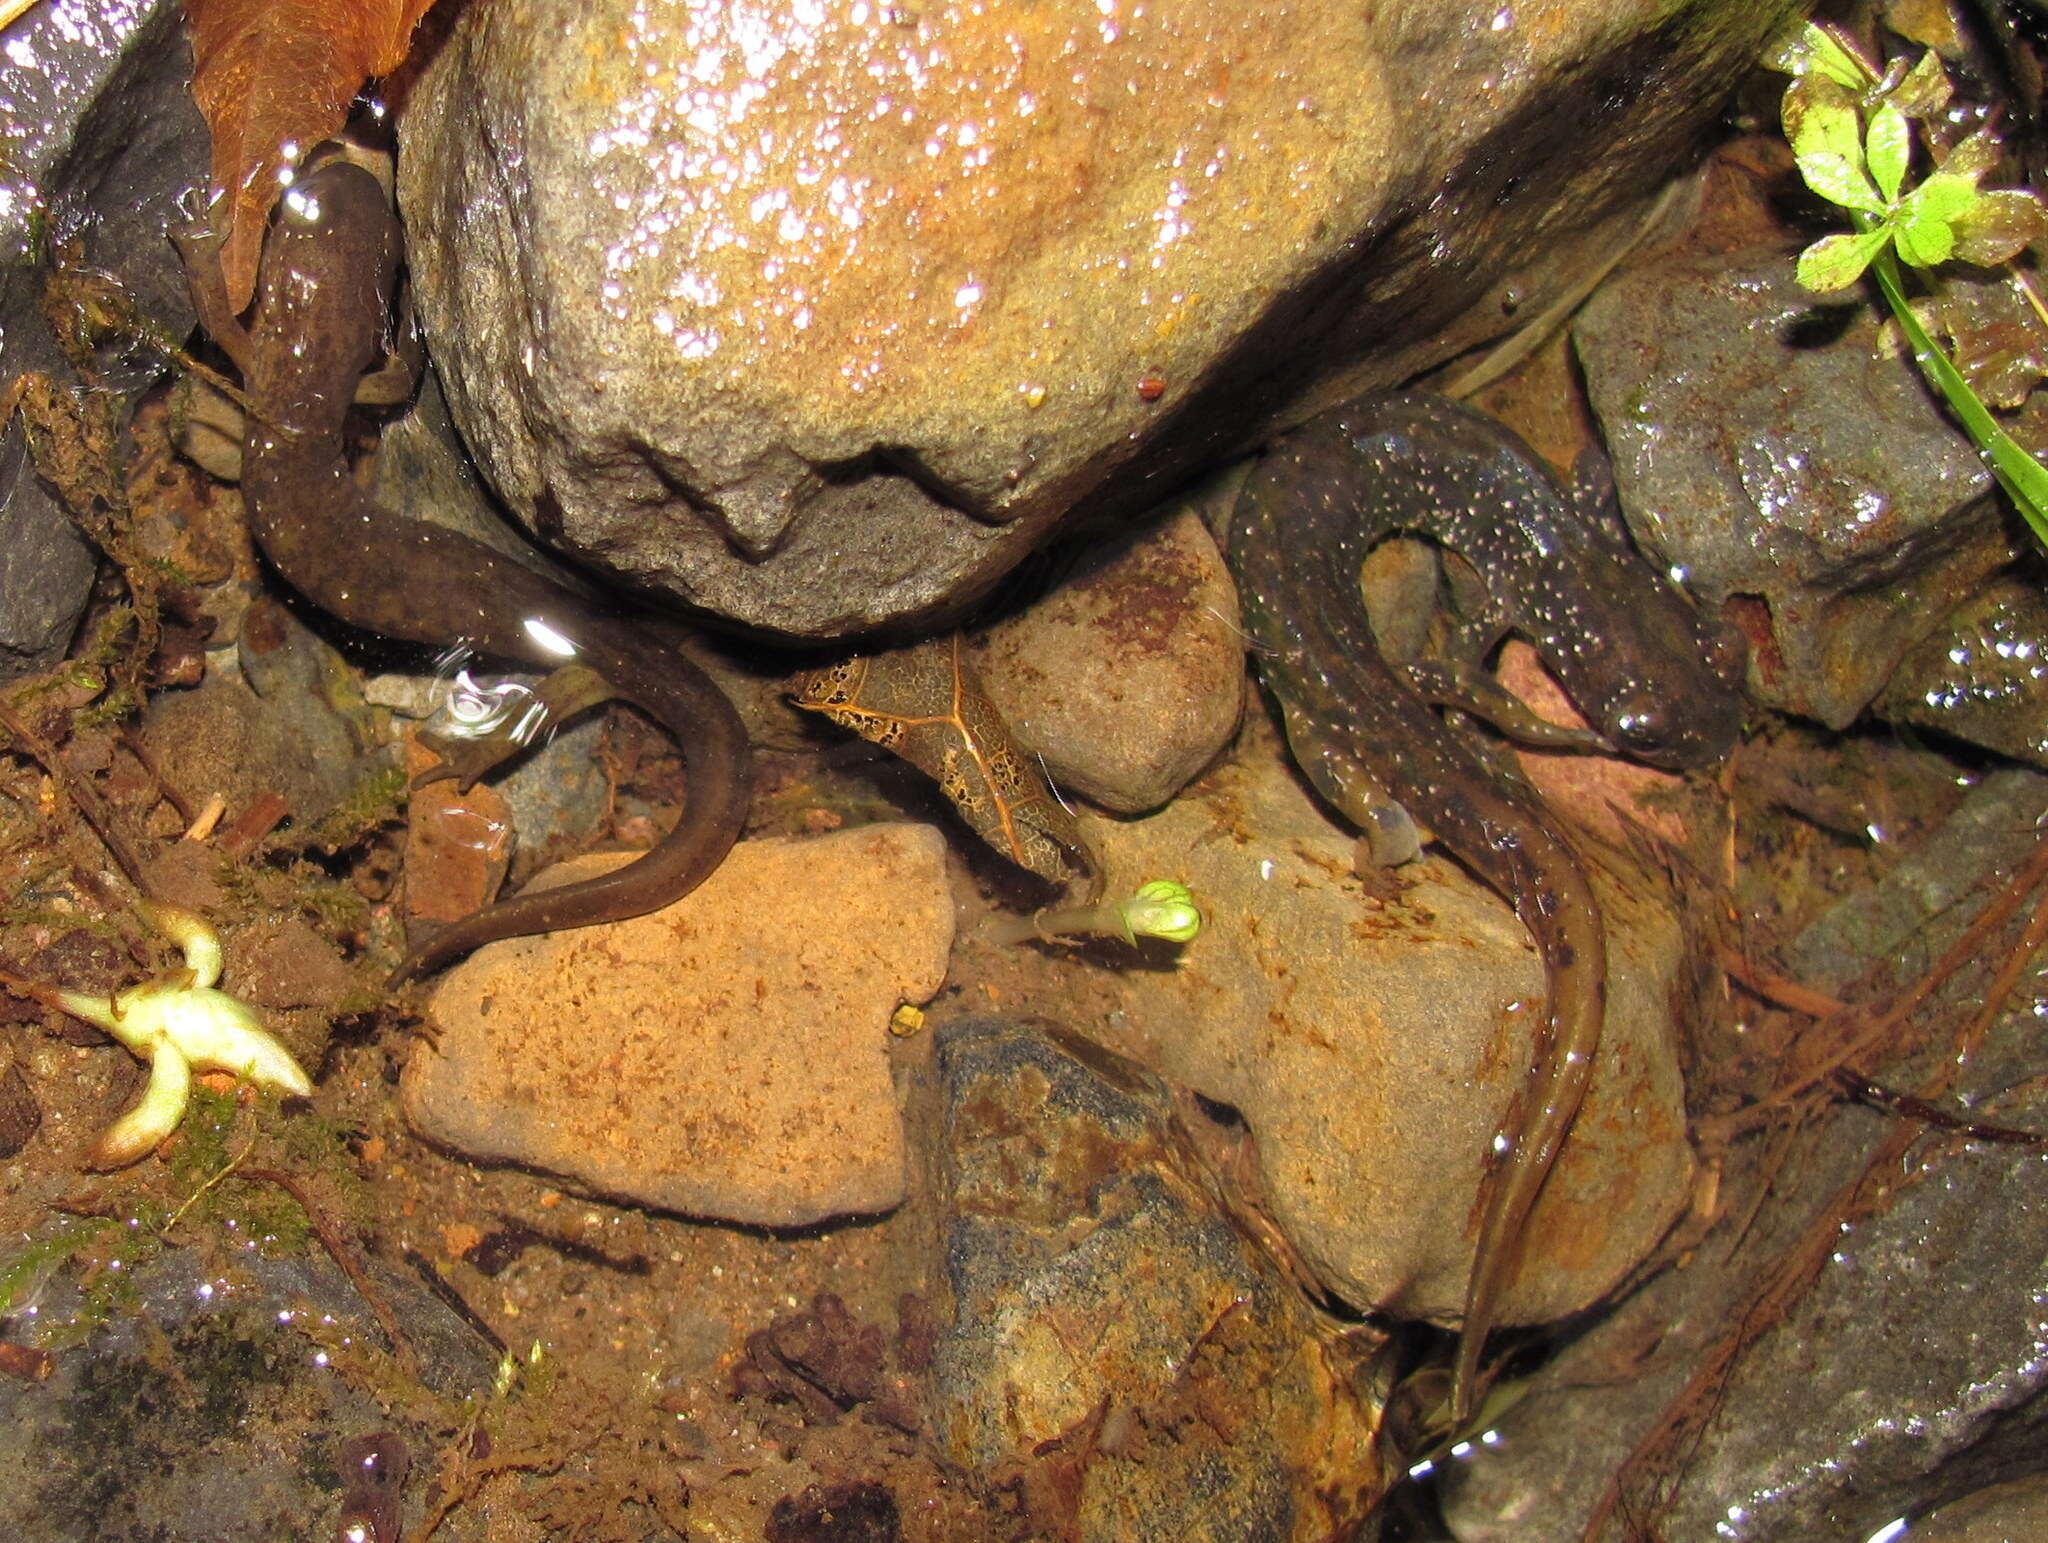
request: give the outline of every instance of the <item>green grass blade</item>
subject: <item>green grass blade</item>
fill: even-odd
[[[1923,373],[1944,396],[2002,486],[2044,547],[2048,547],[2048,469],[2009,437],[1910,308],[1901,285],[1895,259],[1888,251],[1877,255],[1870,267],[1905,336]]]

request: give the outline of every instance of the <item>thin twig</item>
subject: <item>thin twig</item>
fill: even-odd
[[[2048,1148],[2048,1133],[2027,1131],[2012,1127],[1982,1124],[1965,1120],[1924,1099],[1886,1087],[1850,1070],[1845,1069],[1835,1074],[1834,1080],[1850,1097],[1901,1116],[1988,1143]]]
[[[139,847],[129,838],[113,811],[88,781],[63,764],[54,747],[27,724],[6,699],[0,696],[0,724],[43,769],[97,835],[136,889],[147,899],[157,899],[149,883]]]
[[[285,1190],[305,1213],[323,1247],[348,1278],[357,1293],[372,1310],[407,1375],[418,1381],[420,1370],[418,1359],[389,1305],[327,1214],[313,1199],[300,1179],[284,1171],[267,1168],[243,1169],[243,1178],[268,1182]]]
[[[1704,1354],[1694,1373],[1610,1477],[1583,1530],[1581,1543],[1595,1543],[1617,1512],[1626,1509],[1642,1536],[1673,1497],[1673,1488],[1648,1499],[1650,1517],[1637,1516],[1631,1489],[1640,1474],[1671,1482],[1681,1472],[1719,1410],[1738,1360],[1762,1334],[1788,1317],[1835,1250],[1842,1227],[1876,1211],[1890,1193],[1900,1161],[1925,1133],[1923,1123],[1901,1123],[1889,1130],[1859,1172],[1843,1186],[1771,1268],[1762,1272],[1737,1319]],[[2043,836],[2027,862],[1963,930],[1961,937],[1876,1021],[1810,1075],[1755,1107],[1770,1113],[1822,1079],[1837,1080],[1850,1056],[1889,1035],[1962,965],[1980,953],[1988,936],[2011,917],[2031,890],[2048,877],[2048,836]],[[2043,897],[1986,995],[1984,1006],[1957,1035],[1957,1044],[1977,1042],[2048,935],[2048,896]],[[1946,1055],[1916,1095],[1896,1095],[1868,1083],[1863,1084],[1903,1104],[1900,1112],[1983,1140],[2007,1140],[2025,1134],[1954,1121],[1927,1100],[1945,1095],[1953,1082],[1958,1056]],[[1749,982],[1772,1001],[1800,997],[1815,1006],[1830,1006],[1833,1000],[1764,971],[1754,971]],[[1821,1021],[1851,1026],[1860,1009],[1846,1007]]]
[[[1987,902],[1953,945],[1880,1015],[1862,1022],[1875,1004],[1842,1004],[1835,999],[1753,965],[1729,951],[1722,951],[1723,967],[1762,996],[1818,1018],[1811,1040],[1832,1039],[1834,1047],[1816,1055],[1792,1080],[1720,1122],[1729,1137],[1767,1121],[1793,1101],[1881,1047],[1888,1049],[1903,1025],[1945,981],[1982,952],[1989,936],[2008,922],[2031,892],[2048,879],[2048,837],[2041,837],[2029,858],[2000,892]],[[1989,993],[1981,1025],[1995,1017],[2024,964],[2048,934],[2048,915],[2038,908],[2026,938],[2009,958]]]

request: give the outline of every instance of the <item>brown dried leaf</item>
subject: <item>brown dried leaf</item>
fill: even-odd
[[[1075,867],[1099,877],[1101,869],[1069,812],[1057,801],[1031,756],[1019,747],[999,712],[986,696],[956,634],[949,638],[800,674],[795,684],[794,705],[818,712],[888,750],[933,777],[974,831],[1006,858],[1055,883],[1064,882]]]
[[[366,80],[391,73],[406,57],[415,25],[435,0],[187,0],[186,11],[195,59],[192,93],[212,133],[212,177],[217,195],[225,190],[227,234],[221,260],[231,303],[239,310],[251,297],[265,220],[280,188],[279,174],[303,151],[343,126],[350,103]]]

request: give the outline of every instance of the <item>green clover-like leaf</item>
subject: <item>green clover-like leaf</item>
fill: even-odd
[[[1900,257],[1914,267],[1930,267],[1950,259],[1956,248],[1955,224],[1981,197],[1972,180],[1943,172],[1936,173],[1910,192],[1898,205],[1891,220]]]
[[[1877,78],[1876,71],[1868,66],[1845,38],[1831,29],[1809,22],[1789,30],[1776,41],[1766,54],[1765,61],[1769,67],[1794,76],[1818,74],[1852,90],[1861,91]]]
[[[1953,254],[1956,244],[1953,228],[1949,223],[1923,209],[1903,211],[1892,228],[1899,258],[1911,267],[1930,268],[1948,260]]]
[[[1804,250],[1798,259],[1796,277],[1799,283],[1812,291],[1831,292],[1845,288],[1856,281],[1892,237],[1888,227],[1880,226],[1868,231],[1824,237]]]
[[[1847,90],[1832,82],[1809,74],[1794,81],[1785,94],[1782,112],[1786,137],[1804,180],[1817,195],[1846,208],[1872,214],[1883,213],[1887,204],[1865,171],[1863,140],[1855,99]]]
[[[1865,134],[1865,153],[1868,170],[1884,200],[1889,203],[1898,199],[1912,155],[1912,130],[1906,115],[1890,102],[1884,102],[1872,113]]]

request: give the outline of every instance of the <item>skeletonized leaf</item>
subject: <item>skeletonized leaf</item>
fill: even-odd
[[[280,175],[301,151],[341,128],[350,103],[367,79],[391,73],[406,56],[415,25],[434,0],[186,0],[187,21],[194,52],[193,96],[212,133],[212,181],[226,199],[215,216],[229,226],[221,260],[231,302],[239,309],[251,296],[265,218],[281,187]]]
[[[956,634],[948,638],[799,674],[792,700],[877,743],[932,777],[978,835],[1011,861],[1053,882],[1064,882],[1076,868],[1090,872],[1099,891],[1102,870],[1072,817],[1053,795],[1032,758],[1018,746],[1002,716],[986,696]]]

